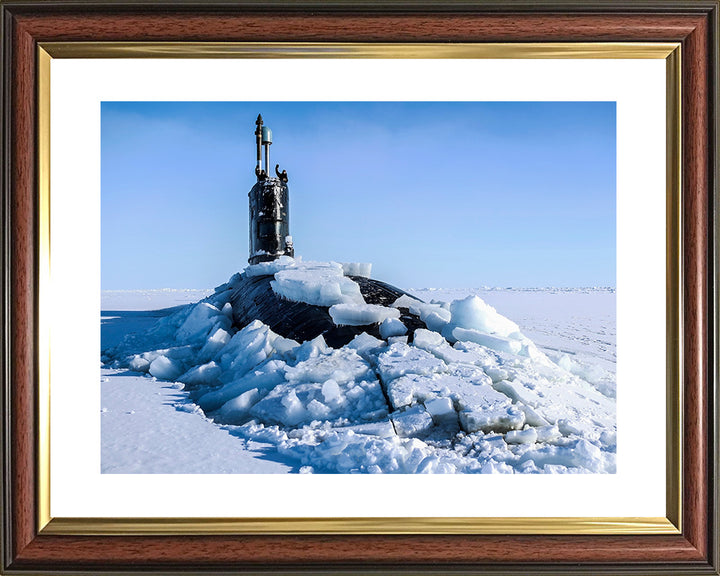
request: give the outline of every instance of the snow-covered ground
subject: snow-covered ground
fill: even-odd
[[[425,305],[404,297],[395,306],[410,307],[429,327],[418,331],[409,345],[395,309],[364,305],[340,266],[287,261],[267,270],[252,267],[245,273],[274,274],[273,290],[286,297],[329,306],[335,322],[381,322],[382,341],[363,333],[341,349],[328,348],[321,337],[305,344],[282,338],[257,321],[239,331],[231,326],[228,297],[237,275],[216,290],[162,290],[102,292],[102,471],[108,473],[327,473],[579,472],[612,473],[615,469],[615,297],[614,290],[410,289]]]

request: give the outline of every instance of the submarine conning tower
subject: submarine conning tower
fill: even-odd
[[[279,172],[279,163],[275,167],[275,177],[270,177],[270,146],[272,142],[272,133],[269,127],[263,125],[262,115],[258,115],[255,130],[257,153],[255,172],[257,181],[249,193],[249,263],[254,264],[274,260],[284,255],[294,257],[294,249],[289,230],[289,193],[287,183],[288,179],[286,170]]]

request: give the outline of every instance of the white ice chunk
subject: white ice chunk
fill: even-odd
[[[233,372],[237,377],[242,375],[268,358],[274,351],[272,344],[277,335],[270,331],[269,327],[259,321],[255,320],[234,335],[222,350],[220,357],[220,362],[224,370]]]
[[[504,462],[498,462],[493,460],[489,460],[484,463],[481,472],[484,474],[510,474],[514,473],[513,468]]]
[[[442,335],[425,329],[417,329],[415,333],[413,344],[431,353],[445,362],[448,366],[455,365],[468,365],[479,366],[488,374],[497,366],[498,360],[490,350],[475,343],[469,342],[457,342],[452,348]]]
[[[439,376],[430,376],[410,373],[390,381],[386,386],[387,394],[391,404],[396,410],[406,406],[414,405],[420,402],[426,402],[444,395],[449,392],[442,380]]]
[[[361,356],[365,357],[374,353],[379,349],[385,346],[385,343],[381,340],[364,332],[362,332],[355,337],[347,346],[348,347],[356,350]]]
[[[435,349],[444,345],[447,345],[447,342],[443,336],[436,332],[424,329],[417,329],[414,334],[413,344],[417,347],[433,353]]]
[[[203,361],[214,358],[230,340],[231,336],[227,331],[222,328],[217,328],[207,340],[203,347],[198,354],[198,360]]]
[[[509,444],[532,444],[536,442],[539,437],[535,428],[530,427],[524,430],[511,430],[506,435],[506,442]]]
[[[360,326],[376,324],[382,322],[387,319],[396,319],[400,317],[400,310],[393,308],[389,308],[384,306],[371,304],[337,304],[330,307],[329,312],[335,324],[339,326],[347,325],[354,326]]]
[[[365,303],[357,283],[344,276],[342,266],[336,263],[306,262],[277,272],[271,284],[273,291],[280,296],[292,301],[303,302],[313,305],[326,306],[343,303],[365,304]]]
[[[408,295],[403,295],[394,302],[392,306],[396,308],[408,308],[411,313],[419,316],[429,329],[433,331],[440,332],[449,322],[451,318],[451,312],[439,304],[427,303],[418,300]]]
[[[164,355],[160,355],[152,361],[149,367],[149,373],[157,378],[168,380],[173,380],[179,376],[182,372],[182,368],[179,362],[173,360]]]
[[[385,339],[395,336],[403,336],[408,332],[406,327],[399,318],[399,310],[394,309],[398,314],[398,316],[386,318],[381,324],[379,329],[380,331],[380,335]]]
[[[323,336],[320,335],[309,341],[304,342],[297,348],[293,349],[292,354],[296,361],[300,362],[312,358],[314,358],[322,354],[327,354],[330,350]]]
[[[450,304],[451,320],[451,326],[474,330],[487,334],[493,334],[505,338],[518,334],[520,330],[517,324],[500,314],[491,306],[487,304],[478,296],[472,295],[464,299],[454,301]]]
[[[522,410],[525,415],[525,422],[531,426],[540,427],[548,425],[548,422],[534,410],[530,407],[521,403],[516,403],[517,407]]]
[[[344,383],[336,383],[337,389],[325,382],[317,382],[299,383],[291,382],[279,384],[263,399],[252,408],[251,415],[259,421],[268,424],[281,424],[285,426],[298,426],[316,420],[333,420],[339,418],[353,422],[372,420],[387,417],[386,403],[377,380]]]
[[[498,432],[521,428],[525,422],[525,416],[523,412],[511,403],[508,397],[496,391],[490,385],[484,384],[470,389],[464,390],[464,394],[460,396],[458,400],[461,410],[459,414],[461,426],[467,433],[481,431],[485,432],[494,431]]]
[[[272,341],[272,345],[275,350],[278,354],[282,356],[289,355],[299,349],[300,345],[299,343],[291,339],[279,336]]]
[[[241,424],[245,422],[249,419],[249,411],[261,397],[257,388],[246,391],[222,405],[215,417],[215,420],[227,424]]]
[[[141,372],[147,372],[151,364],[147,359],[140,355],[134,355],[129,363],[129,368],[134,371]]]
[[[550,443],[554,442],[562,436],[559,430],[557,425],[549,425],[536,428],[537,436],[537,442]]]
[[[330,379],[323,383],[321,390],[325,402],[333,402],[337,400],[340,396],[341,392],[339,386],[335,380]]]
[[[457,341],[473,342],[498,351],[517,355],[522,351],[523,345],[522,341],[487,334],[474,329],[468,329],[456,327],[450,332],[452,338]]]
[[[418,405],[401,412],[395,412],[390,415],[393,425],[398,436],[403,437],[413,437],[425,435],[433,426],[433,418],[422,406]]]
[[[281,422],[286,425],[292,426],[297,424],[307,418],[307,412],[301,401],[298,398],[294,389],[291,389],[280,398],[280,403],[285,409],[284,413],[278,415]]]
[[[244,270],[244,274],[248,277],[262,276],[267,275],[273,275],[282,270],[295,267],[297,265],[295,259],[291,257],[282,255],[278,259],[247,266]]]
[[[341,263],[344,275],[349,276],[357,276],[361,277],[370,278],[371,274],[372,264],[370,263],[365,263],[354,262],[350,263]]]
[[[378,358],[378,370],[382,379],[386,383],[405,374],[422,374],[427,375],[446,370],[445,363],[426,351],[400,343],[394,343],[384,352]]]
[[[285,371],[286,378],[289,382],[298,383],[313,382],[324,383],[332,379],[338,384],[368,380],[374,380],[375,376],[371,369],[369,364],[352,349],[344,347],[336,350],[331,349],[328,353],[319,354],[297,363],[295,366],[286,366]]]
[[[278,384],[285,381],[284,369],[285,363],[279,360],[269,360],[252,371],[224,385],[219,389],[208,391],[196,401],[205,412],[212,412],[235,397],[239,396],[252,389],[264,394]]]
[[[200,302],[192,308],[191,312],[178,330],[176,336],[179,341],[185,341],[204,340],[210,332],[219,327],[229,331],[232,322],[215,306],[207,302]]]
[[[448,397],[441,397],[428,400],[424,403],[426,411],[431,415],[433,420],[436,424],[450,421],[457,422],[457,414],[455,411],[452,400]]]
[[[211,385],[216,384],[222,371],[221,367],[213,361],[199,366],[193,367],[184,374],[176,379],[178,381],[190,385],[196,386],[203,385]]]

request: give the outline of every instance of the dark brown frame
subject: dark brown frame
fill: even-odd
[[[254,572],[443,572],[504,573],[720,574],[718,512],[717,299],[717,178],[718,0],[590,1],[583,3],[559,0],[422,3],[399,0],[395,2],[245,2],[241,0],[178,1],[139,0],[0,0],[2,26],[1,115],[2,261],[2,439],[2,565],[5,574],[123,571],[219,573]],[[37,329],[38,273],[37,120],[36,115],[38,43],[61,41],[403,42],[523,42],[634,41],[682,43],[682,269],[684,425],[683,450],[682,534],[675,535],[555,536],[507,535],[295,535],[69,536],[37,534]]]

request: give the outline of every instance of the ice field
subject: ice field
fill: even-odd
[[[369,273],[369,267],[287,259],[246,268],[245,275],[273,274],[272,290],[284,298],[328,307],[335,324],[363,325],[379,323],[382,340],[363,333],[341,349],[330,349],[321,337],[302,343],[283,338],[257,320],[239,331],[232,327],[229,298],[239,274],[214,290],[107,291],[102,294],[102,472],[115,473],[614,473],[616,438],[615,395],[615,292],[611,289],[410,289],[423,302],[404,296],[391,306],[367,305],[349,274]],[[417,314],[428,328],[417,330],[410,344],[398,308]]]

